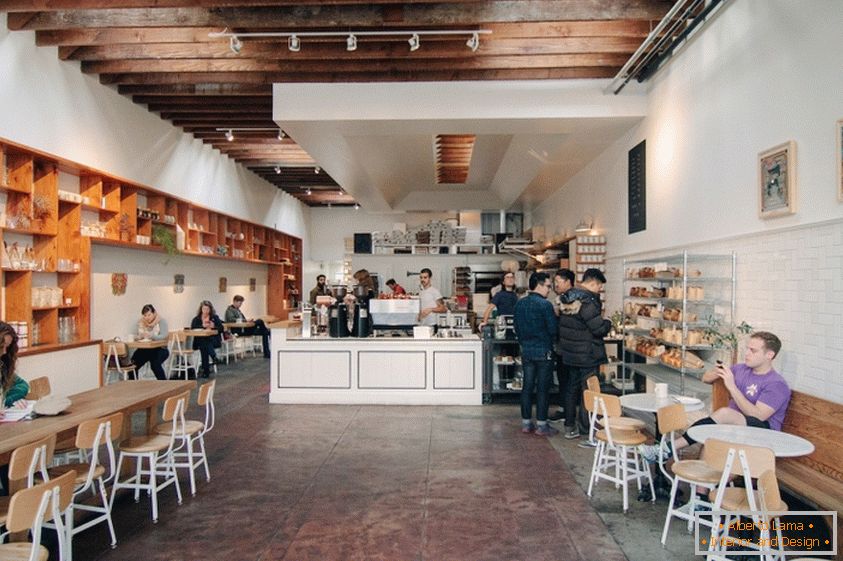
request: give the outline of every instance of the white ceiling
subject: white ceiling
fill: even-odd
[[[576,81],[337,84],[275,84],[274,89],[274,119],[328,173],[367,210],[383,212],[397,210],[459,210],[531,208],[545,199],[639,121],[647,111],[645,94],[607,95],[602,91],[608,81],[580,80]],[[463,185],[441,185],[436,182],[435,137],[440,134],[477,134],[467,183]]]

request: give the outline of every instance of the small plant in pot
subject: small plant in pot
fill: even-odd
[[[179,252],[177,245],[175,233],[173,230],[165,226],[153,223],[152,230],[151,240],[153,244],[161,246],[166,252],[168,256],[167,260],[164,263],[166,264],[172,256],[177,255]]]
[[[753,331],[752,326],[742,320],[739,324],[724,324],[722,318],[715,316],[709,316],[707,319],[707,324],[703,329],[703,337],[705,341],[709,342],[714,349],[729,354],[723,357],[728,360],[733,364],[737,361],[737,353],[739,344],[741,339]]]

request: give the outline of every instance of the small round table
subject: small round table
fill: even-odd
[[[687,432],[690,437],[699,442],[712,438],[743,445],[768,448],[772,450],[776,457],[797,457],[811,454],[815,448],[811,442],[801,437],[791,434],[759,427],[718,424],[691,426]]]
[[[636,394],[628,394],[620,397],[620,402],[623,408],[631,410],[656,414],[660,408],[678,403],[682,404],[686,411],[695,411],[703,409],[705,405],[702,401],[697,399],[693,400],[679,401],[688,399],[672,394],[666,397],[659,397],[654,393],[638,393]],[[657,497],[662,499],[670,496],[670,486],[660,470],[656,470],[653,482]],[[650,489],[645,487],[640,491],[638,500],[644,502],[651,500]],[[658,444],[661,437],[658,427],[657,421],[655,439]]]
[[[621,406],[627,409],[644,412],[657,413],[660,408],[678,403],[682,404],[686,411],[696,411],[704,408],[704,403],[700,400],[686,401],[681,396],[671,395],[667,397],[658,397],[653,393],[639,393],[635,394],[628,394],[620,397]]]

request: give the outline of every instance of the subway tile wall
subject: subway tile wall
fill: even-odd
[[[771,331],[782,339],[783,348],[775,363],[776,368],[788,381],[793,389],[843,404],[843,219],[770,232],[758,233],[627,257],[631,259],[674,254],[684,249],[697,253],[728,253],[734,250],[737,255],[737,321],[745,320],[757,330]],[[607,311],[622,308],[623,258],[609,256],[607,263]]]

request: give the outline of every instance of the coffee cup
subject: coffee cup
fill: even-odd
[[[656,397],[661,398],[668,398],[668,384],[664,383],[655,383],[655,393]]]

